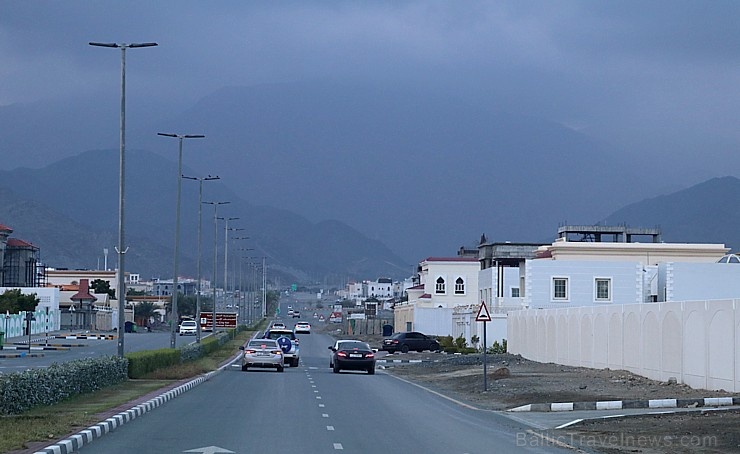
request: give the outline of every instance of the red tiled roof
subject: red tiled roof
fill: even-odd
[[[424,284],[421,284],[408,288],[408,290],[417,290],[422,289],[424,288]]]
[[[479,258],[463,257],[429,257],[422,261],[431,262],[479,262]]]
[[[26,241],[16,238],[9,238],[7,242],[7,246],[12,247],[28,247],[36,249],[38,249],[38,247]]]
[[[430,299],[431,297],[431,295],[427,293],[424,294],[419,297],[422,298]]]
[[[13,229],[9,227],[2,224],[0,224],[0,230],[12,232],[13,230]]]
[[[89,293],[89,283],[88,279],[81,279],[80,281],[79,288],[78,292],[74,295],[69,298],[73,301],[95,301],[98,299]]]

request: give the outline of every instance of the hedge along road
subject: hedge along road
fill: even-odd
[[[117,355],[117,339],[59,339],[51,338],[47,340],[49,345],[74,345],[65,350],[54,350],[32,351],[36,356],[13,357],[18,353],[27,352],[27,350],[11,350],[5,349],[0,352],[0,373],[10,373],[23,371],[29,369],[49,367],[52,363],[62,363],[85,358],[92,358],[113,355]],[[169,348],[170,344],[170,332],[142,332],[140,333],[125,333],[125,353],[146,350]],[[176,336],[176,347],[181,347],[195,341],[195,336]],[[37,342],[32,340],[32,345],[44,345],[45,341]],[[17,337],[9,341],[11,342],[21,340]]]

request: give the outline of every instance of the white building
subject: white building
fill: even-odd
[[[419,284],[406,290],[408,301],[396,304],[394,311],[394,323],[396,331],[419,331],[431,335],[453,335],[452,317],[455,307],[471,305],[477,303],[479,262],[477,258],[459,257],[430,257],[419,263],[418,274]]]

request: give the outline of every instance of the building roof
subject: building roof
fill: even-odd
[[[20,239],[14,238],[9,238],[7,242],[7,246],[10,247],[26,247],[36,249],[38,249],[38,247],[30,243]]]
[[[6,226],[2,224],[0,224],[0,231],[14,232],[12,231],[14,230],[10,227]]]
[[[471,257],[429,257],[422,261],[425,262],[474,262],[478,263],[480,259]]]
[[[410,287],[406,290],[420,290],[424,289],[424,285],[422,284],[417,285],[412,287]]]
[[[431,294],[426,293],[422,295],[419,298],[431,299]]]
[[[89,293],[89,283],[88,279],[81,279],[80,281],[79,288],[78,292],[70,297],[70,300],[75,301],[96,301],[97,299],[96,297]]]

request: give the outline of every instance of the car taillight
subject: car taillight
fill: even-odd
[[[367,355],[366,353],[366,358],[372,358],[374,357],[374,353],[368,353]]]
[[[345,352],[341,351],[336,353],[338,354],[337,355],[342,357],[346,357],[348,355]]]
[[[245,350],[245,354],[252,354],[256,353],[256,350],[248,349],[250,350]]]
[[[397,344],[400,342],[397,340],[393,340],[392,342],[393,344]]]

